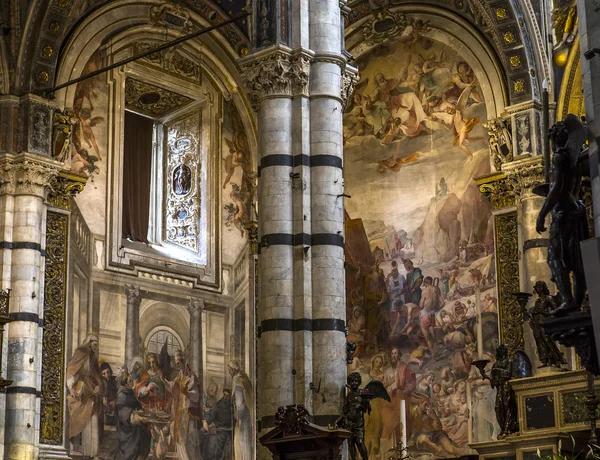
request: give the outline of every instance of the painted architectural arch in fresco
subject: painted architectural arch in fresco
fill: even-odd
[[[442,457],[465,455],[468,442],[487,441],[497,436],[492,389],[477,378],[478,372],[470,363],[481,357],[492,360],[498,341],[498,326],[492,214],[490,204],[480,193],[473,178],[490,173],[490,160],[486,134],[482,124],[486,119],[485,95],[469,62],[446,43],[425,37],[413,40],[383,43],[358,59],[362,77],[344,116],[345,188],[352,198],[346,201],[347,317],[350,340],[358,342],[358,354],[349,370],[361,372],[364,384],[374,379],[383,381],[392,397],[391,403],[378,401],[365,429],[371,458],[378,459],[402,437],[400,404],[406,401],[408,445],[417,454]]]

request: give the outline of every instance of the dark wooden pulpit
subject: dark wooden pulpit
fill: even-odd
[[[280,408],[276,415],[276,427],[264,435],[258,440],[273,454],[273,460],[342,460],[341,448],[344,442],[351,438],[351,433],[343,429],[329,429],[308,422],[308,412],[300,405],[289,405],[286,409]]]

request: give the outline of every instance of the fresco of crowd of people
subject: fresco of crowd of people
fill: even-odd
[[[160,360],[156,353],[146,354],[146,366],[139,356],[129,366],[124,365],[115,376],[109,363],[98,364],[98,337],[92,333],[75,352],[67,367],[68,406],[70,417],[70,439],[85,457],[100,458],[104,429],[110,427],[116,430],[118,442],[110,448],[109,458],[124,460],[150,457],[155,459],[174,458],[180,459],[229,460],[249,459],[252,445],[251,404],[251,382],[236,359],[227,365],[232,381],[231,388],[224,388],[219,399],[217,383],[211,382],[203,393],[201,381],[186,362],[184,353],[178,350],[174,357],[175,370],[170,368],[170,360]]]
[[[417,451],[442,456],[457,456],[466,454],[470,413],[467,397],[467,387],[469,383],[474,394],[472,405],[484,414],[474,424],[473,429],[479,431],[479,437],[491,438],[497,433],[493,421],[493,405],[486,406],[486,394],[490,389],[471,368],[471,362],[477,359],[477,311],[473,296],[459,296],[453,286],[460,275],[458,269],[442,283],[430,276],[424,276],[423,271],[409,259],[402,259],[404,274],[400,271],[397,260],[391,261],[391,271],[386,275],[377,262],[368,274],[359,269],[356,278],[358,287],[349,293],[348,340],[358,344],[353,364],[349,365],[349,372],[361,372],[364,385],[373,380],[383,381],[391,397],[391,403],[381,400],[374,402],[374,410],[367,422],[365,435],[371,458],[377,459],[401,438],[400,401],[405,400],[410,409],[406,419],[408,444]],[[497,302],[491,280],[469,273],[481,296],[482,333],[485,341],[490,342],[497,332]],[[485,357],[493,360],[493,344],[486,343]],[[485,422],[486,414],[490,414],[489,421]]]

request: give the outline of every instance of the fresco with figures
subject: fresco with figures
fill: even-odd
[[[148,458],[238,460],[249,459],[253,448],[254,391],[249,377],[248,350],[243,292],[234,292],[228,274],[245,249],[247,237],[243,224],[250,218],[254,185],[247,137],[238,111],[233,103],[224,103],[219,156],[221,172],[222,260],[225,267],[222,297],[216,306],[207,304],[202,314],[203,335],[193,337],[193,310],[189,295],[181,294],[181,286],[168,286],[158,281],[140,290],[136,277],[106,272],[103,257],[104,240],[107,226],[106,201],[109,197],[107,186],[107,166],[113,158],[107,148],[109,136],[108,113],[109,88],[104,74],[78,83],[71,108],[64,110],[61,129],[56,131],[55,151],[73,172],[88,177],[88,184],[76,199],[77,209],[95,240],[91,264],[73,274],[69,299],[71,323],[67,343],[66,395],[67,413],[66,426],[72,458],[127,459]],[[140,330],[137,338],[128,333],[128,311],[134,303],[139,314],[135,322]],[[98,51],[91,58],[82,73],[94,71],[102,65]],[[202,369],[193,370],[193,349],[202,354]],[[134,349],[135,357],[126,360],[127,350]],[[93,292],[88,301],[88,286]]]
[[[412,454],[419,457],[455,457],[469,453],[467,443],[491,440],[499,434],[494,413],[494,394],[488,383],[481,381],[472,361],[483,358],[492,360],[498,341],[498,321],[492,214],[490,204],[481,194],[473,178],[490,173],[490,157],[485,128],[486,106],[475,70],[453,48],[424,36],[379,45],[357,60],[361,78],[344,115],[345,189],[350,198],[346,200],[346,270],[348,339],[359,344],[349,371],[362,373],[364,385],[374,378],[383,382],[392,398],[390,403],[378,399],[366,425],[366,443],[372,460],[380,459],[405,436]],[[401,405],[406,407],[406,424],[402,423]]]

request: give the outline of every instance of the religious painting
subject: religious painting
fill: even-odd
[[[479,191],[473,178],[490,173],[490,157],[485,128],[486,106],[475,70],[454,48],[428,37],[418,37],[415,41],[380,44],[357,60],[361,79],[344,114],[344,166],[346,199],[346,284],[348,339],[358,344],[356,356],[347,371],[362,373],[364,385],[374,378],[383,382],[392,398],[390,403],[378,399],[367,422],[365,436],[371,459],[379,460],[400,441],[407,443],[413,456],[434,457],[457,457],[468,453],[468,443],[492,440],[499,432],[494,413],[494,392],[470,363],[483,358],[492,360],[498,341],[498,321],[492,214],[490,204]],[[408,409],[403,420],[400,409],[403,401]]]
[[[224,238],[228,240],[225,249],[225,258],[228,252],[235,251],[245,244],[246,238],[246,231],[243,225],[253,218],[254,197],[256,186],[256,178],[252,171],[251,155],[248,140],[240,114],[233,102],[225,102],[225,114],[223,124],[222,147],[222,166],[224,214]]]

